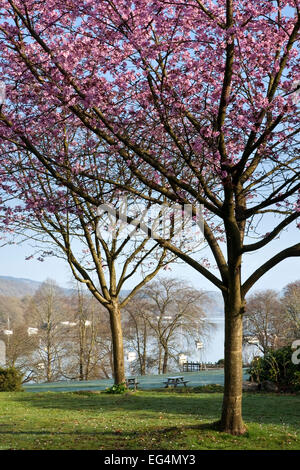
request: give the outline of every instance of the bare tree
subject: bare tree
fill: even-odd
[[[28,367],[32,362],[32,357],[37,346],[36,338],[30,334],[30,326],[27,321],[25,315],[26,310],[30,301],[30,296],[19,298],[12,296],[0,296],[0,339],[5,343],[5,361],[7,366],[15,367],[21,370],[24,375],[23,378],[24,383],[32,378],[33,373],[30,367]]]
[[[137,359],[132,361],[131,366],[131,371],[137,373],[140,375],[145,375],[149,369],[153,367],[156,361],[153,357],[151,350],[155,336],[153,330],[150,326],[147,317],[150,307],[149,300],[142,295],[138,295],[126,305],[124,312],[126,316],[124,328],[125,336],[128,347],[136,352]]]
[[[284,294],[282,300],[282,304],[284,312],[288,318],[289,326],[289,336],[291,340],[298,339],[300,338],[300,280],[298,280],[288,284],[284,289]]]
[[[17,174],[25,182],[16,195],[25,202],[30,198],[30,209],[27,217],[15,222],[16,233],[34,241],[35,253],[41,260],[48,256],[57,256],[67,261],[76,280],[84,284],[100,304],[108,311],[113,350],[113,363],[114,379],[116,383],[123,383],[125,378],[123,336],[121,318],[121,311],[134,295],[148,282],[152,280],[162,267],[174,260],[175,256],[153,239],[138,233],[137,227],[122,234],[122,223],[111,219],[109,212],[105,211],[99,213],[99,206],[120,209],[120,198],[101,180],[89,182],[84,191],[97,196],[97,206],[90,203],[71,190],[63,191],[59,198],[57,182],[47,171],[43,171],[31,155],[27,154],[32,166],[39,174],[34,184],[28,176],[28,168],[22,165],[22,154],[20,156]],[[68,163],[68,149],[74,144],[71,133],[66,129],[65,141],[61,143],[50,142],[58,152],[65,155],[67,165],[71,165],[71,159]],[[127,281],[132,279],[138,272],[141,276],[125,298],[120,299],[120,293]],[[103,159],[103,166],[112,172],[110,159]],[[99,151],[97,147],[96,154],[86,155],[87,160],[94,161]],[[127,212],[134,206],[134,200],[131,198]],[[45,140],[44,145],[49,147],[49,142]],[[77,183],[83,185],[79,176]],[[81,141],[80,152],[84,146]],[[118,168],[113,170],[122,171]]]
[[[38,341],[37,348],[31,368],[35,371],[36,379],[43,379],[50,382],[61,378],[63,366],[62,364],[65,353],[65,340],[68,333],[68,329],[63,323],[66,318],[67,301],[62,291],[52,279],[44,282],[33,297],[28,308],[26,318],[33,328],[36,328],[38,332],[36,337]]]
[[[36,338],[28,333],[28,326],[24,321],[23,323],[17,322],[12,318],[10,325],[11,330],[3,329],[0,332],[0,339],[5,342],[6,358],[6,366],[15,367],[21,370],[24,374],[23,381],[29,381],[32,377],[32,369],[29,367],[32,362],[32,358],[37,347],[37,343]],[[8,330],[12,334],[6,334]]]
[[[254,293],[248,298],[246,310],[243,321],[244,323],[244,343],[252,344],[256,340],[257,347],[265,354],[270,350],[273,350],[282,345],[284,345],[287,340],[288,319],[283,310],[279,293],[273,290],[266,290]]]
[[[143,289],[143,294],[148,300],[148,308],[146,314],[146,318],[156,337],[158,356],[158,373],[167,373],[170,359],[177,360],[177,355],[182,349],[183,339],[191,346],[197,340],[204,336],[206,332],[205,321],[205,310],[208,303],[208,299],[205,292],[193,288],[186,283],[176,279],[164,278],[160,278],[151,283]]]
[[[77,285],[77,293],[70,298],[70,315],[67,317],[71,320],[67,322],[70,326],[70,332],[67,341],[67,350],[68,364],[64,367],[63,375],[68,378],[83,380],[98,379],[103,377],[110,377],[112,374],[111,351],[111,336],[107,312],[88,292],[83,292],[82,286]]]

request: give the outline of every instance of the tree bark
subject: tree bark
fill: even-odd
[[[124,352],[123,341],[123,337],[121,321],[121,314],[118,303],[114,303],[109,307],[110,320],[111,332],[112,336],[113,354],[113,364],[114,384],[120,384],[125,382]]]
[[[47,335],[47,342],[46,353],[47,357],[46,364],[46,380],[47,382],[51,382],[52,376],[52,357],[51,346],[52,348],[50,337],[50,333],[48,328]]]
[[[51,355],[48,351],[47,354],[47,368],[46,372],[47,382],[51,382],[52,376],[52,365],[51,367],[52,357]]]
[[[169,352],[167,348],[165,348],[164,351],[163,364],[163,368],[162,373],[165,374],[168,372],[168,364]]]
[[[158,374],[161,375],[162,371],[162,349],[160,344],[159,347],[158,362]]]
[[[224,370],[225,374],[224,381],[224,392],[221,421],[220,426],[222,430],[234,435],[240,435],[246,433],[246,428],[243,422],[242,415],[242,383],[243,379],[242,362],[242,344],[243,326],[242,322],[244,309],[244,301],[241,296],[239,286],[234,286],[229,290],[229,294],[224,296],[225,312],[225,348],[224,359],[225,357]]]
[[[84,333],[83,329],[84,327],[82,323],[82,321],[80,321],[80,332],[79,330],[80,336],[80,342],[79,361],[79,380],[82,381],[84,380]]]
[[[145,324],[143,334],[143,353],[142,360],[141,375],[146,375],[146,371],[147,353],[147,329]]]

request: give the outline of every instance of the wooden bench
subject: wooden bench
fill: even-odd
[[[173,377],[169,377],[168,376],[167,381],[162,382],[165,384],[165,388],[169,388],[171,386],[176,387],[177,385],[181,385],[181,384],[185,386],[186,388],[186,385],[189,381],[186,380],[185,381],[183,376],[177,376]]]
[[[126,384],[127,388],[133,387],[135,391],[138,387],[139,382],[137,380],[135,376],[134,378],[130,378],[126,379]]]

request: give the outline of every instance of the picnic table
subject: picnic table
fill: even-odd
[[[164,382],[165,384],[165,388],[169,388],[171,386],[175,387],[178,385],[184,385],[186,388],[186,384],[190,381],[184,380],[184,376],[174,376],[172,377],[168,377],[166,382],[165,380]]]
[[[140,382],[138,382],[136,377],[132,377],[134,378],[127,378],[126,381],[126,385],[128,388],[132,386],[134,389],[135,390],[136,390],[139,383]]]

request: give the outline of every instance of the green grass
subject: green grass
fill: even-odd
[[[19,393],[5,392],[0,394],[0,449],[122,449],[172,450],[215,449],[300,449],[300,395],[244,394],[244,417],[249,432],[241,438],[222,433],[213,428],[212,423],[220,417],[222,393],[198,393],[187,391],[163,390],[165,391],[146,391],[128,392],[122,395],[110,395],[99,392],[71,392]]]

